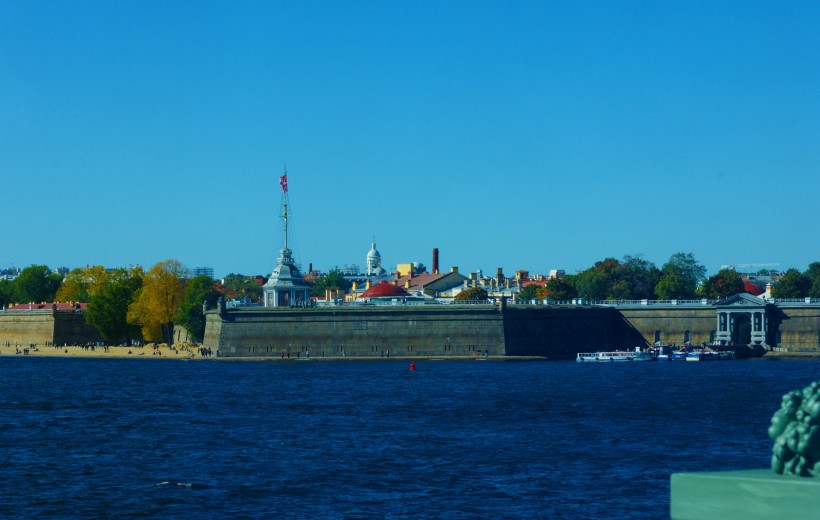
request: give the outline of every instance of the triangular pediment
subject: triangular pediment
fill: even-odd
[[[751,306],[764,307],[766,304],[765,300],[748,293],[740,293],[714,303],[716,307],[747,307]]]

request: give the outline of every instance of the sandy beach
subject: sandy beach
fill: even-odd
[[[105,347],[94,347],[72,346],[49,347],[44,346],[28,347],[0,346],[0,356],[9,356],[70,357],[101,358],[165,359],[215,359],[200,355],[197,345],[183,344],[170,346],[162,344],[156,347],[149,345],[138,347],[111,346]]]

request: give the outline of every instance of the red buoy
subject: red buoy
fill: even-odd
[[[414,371],[415,370],[415,366],[414,362],[411,362],[410,365],[410,371]]]

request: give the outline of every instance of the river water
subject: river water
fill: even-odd
[[[767,468],[772,445],[765,432],[783,394],[820,378],[817,361],[749,360],[704,363],[666,362],[601,364],[565,362],[417,361],[413,372],[403,361],[336,361],[246,362],[38,358],[0,357],[0,517],[29,518],[384,518],[668,518],[670,474],[677,472]]]

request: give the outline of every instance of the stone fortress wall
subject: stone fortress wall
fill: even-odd
[[[0,346],[22,346],[27,347],[31,345],[45,346],[50,345],[69,345],[101,342],[103,339],[97,329],[85,323],[84,313],[77,311],[35,310],[31,311],[6,311],[0,312]]]
[[[226,356],[270,357],[307,352],[314,356],[406,356],[545,356],[555,358],[571,358],[576,352],[623,349],[655,343],[657,333],[661,342],[682,344],[688,339],[691,344],[709,343],[718,325],[714,306],[619,308],[584,305],[511,305],[503,307],[486,305],[430,305],[311,308],[255,308],[226,310],[221,318],[217,310],[208,311],[204,344]],[[85,323],[82,311],[0,311],[0,344],[13,346],[79,344],[103,341],[98,331]],[[788,351],[818,351],[820,347],[820,305],[777,305],[771,346]]]

